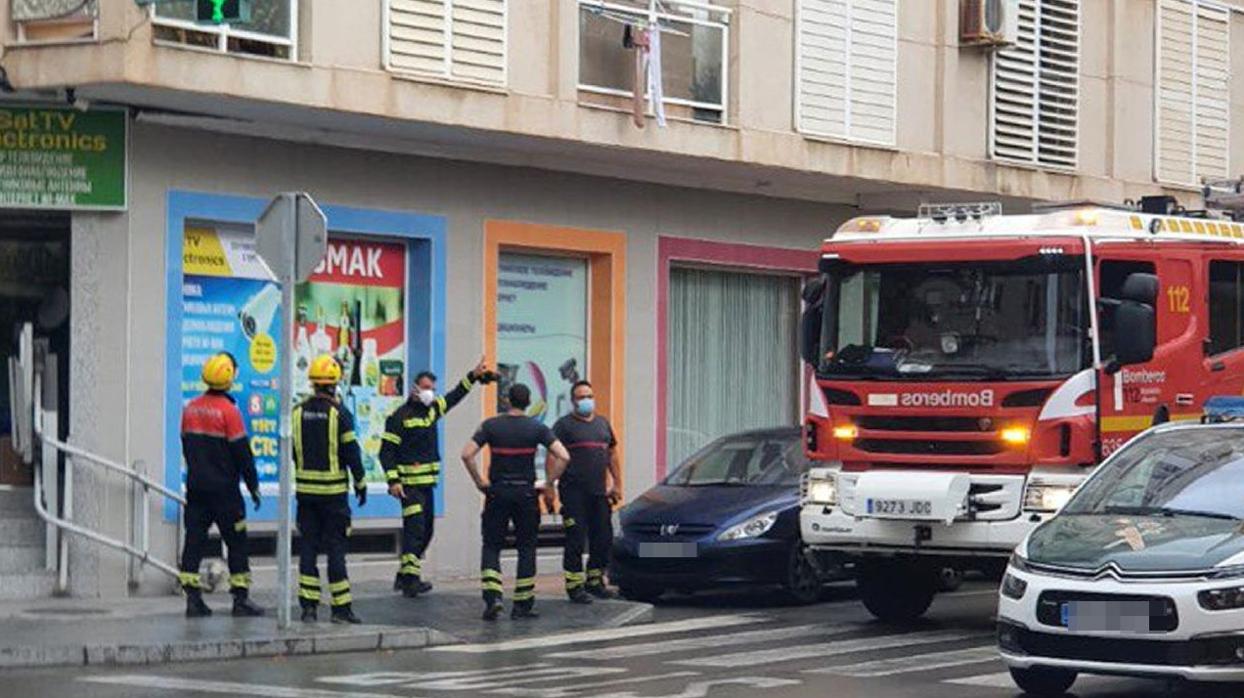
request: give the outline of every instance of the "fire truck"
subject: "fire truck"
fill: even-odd
[[[1133,436],[1155,423],[1199,418],[1208,396],[1244,393],[1244,226],[1220,210],[1184,211],[1169,197],[1149,197],[1135,205],[1054,208],[1023,215],[1003,215],[998,204],[928,205],[915,218],[861,217],[846,222],[822,245],[819,274],[805,286],[800,352],[816,376],[805,424],[806,453],[817,463],[803,478],[800,531],[813,559],[854,564],[860,595],[871,614],[891,622],[921,617],[935,597],[942,569],[999,569],[1029,531],[1052,516],[1099,462]],[[1239,182],[1213,190],[1216,202],[1244,202]]]

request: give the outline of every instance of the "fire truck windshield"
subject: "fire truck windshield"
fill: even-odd
[[[836,264],[828,274],[819,371],[823,377],[898,380],[1023,380],[1067,376],[1089,366],[1088,315],[1081,257],[1034,257],[1016,261],[909,264]]]

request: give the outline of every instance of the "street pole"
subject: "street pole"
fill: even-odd
[[[277,615],[279,629],[289,629],[291,621],[292,578],[291,574],[292,532],[291,512],[293,464],[291,450],[292,422],[292,357],[296,271],[295,255],[291,253],[279,270],[282,299],[281,304],[282,311],[281,336],[277,354],[280,366],[279,475],[278,505],[279,509],[277,545],[278,602]],[[288,215],[285,220],[283,240],[286,249],[292,251],[296,248],[298,219],[296,215]],[[285,193],[280,195],[292,211],[296,203],[292,194]]]

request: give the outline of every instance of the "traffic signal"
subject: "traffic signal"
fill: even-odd
[[[250,0],[196,0],[196,20],[203,23],[216,24],[246,22],[250,20]]]

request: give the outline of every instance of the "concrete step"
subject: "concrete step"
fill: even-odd
[[[37,516],[32,499],[32,494],[29,489],[20,489],[16,490],[0,490],[0,518],[28,518]]]
[[[32,599],[50,597],[53,592],[55,581],[55,574],[51,572],[39,571],[34,572],[7,574],[9,573],[0,573],[0,601]]]
[[[46,526],[42,519],[34,518],[0,518],[0,545],[20,547],[43,546],[45,542]]]
[[[42,570],[46,562],[44,546],[15,546],[13,547],[0,547],[0,573],[23,573]]]

